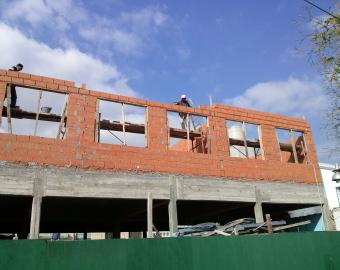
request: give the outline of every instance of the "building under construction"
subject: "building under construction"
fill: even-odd
[[[179,225],[189,225],[210,221],[222,223],[245,217],[254,217],[257,222],[263,222],[265,214],[270,214],[273,219],[283,219],[288,211],[324,204],[320,171],[309,124],[303,119],[218,104],[193,108],[106,93],[75,86],[74,82],[0,69],[0,106],[1,122],[0,145],[0,233],[16,233],[21,237],[38,238],[39,233],[64,232],[106,232],[118,238],[121,232],[150,232],[155,228],[175,234]],[[10,85],[15,85],[18,91],[20,109],[9,109]],[[20,94],[28,98],[37,97],[27,108],[20,105]],[[53,101],[52,108],[46,107],[44,96]]]

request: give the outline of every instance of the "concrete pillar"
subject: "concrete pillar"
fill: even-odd
[[[39,235],[40,224],[41,210],[42,199],[44,192],[44,182],[42,178],[38,176],[36,176],[34,180],[33,189],[33,195],[32,206],[31,215],[30,228],[29,239],[38,239]]]
[[[255,195],[256,203],[255,201],[254,211],[256,222],[257,223],[263,223],[264,221],[262,205],[262,201],[260,189],[259,191],[255,186]]]
[[[34,196],[33,199],[32,204],[31,217],[30,228],[29,239],[38,239],[39,233],[40,224],[41,208],[42,197],[40,196]]]
[[[147,199],[147,236],[148,238],[152,238],[153,236],[152,232],[153,230],[153,202],[152,195],[149,191]]]
[[[168,207],[169,219],[169,228],[171,235],[175,234],[177,231],[178,224],[177,209],[177,200],[174,181],[171,181],[170,179],[170,186],[169,191],[170,189],[170,195]]]

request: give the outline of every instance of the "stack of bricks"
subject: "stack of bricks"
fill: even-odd
[[[303,119],[218,104],[193,108],[123,96],[75,87],[74,82],[23,73],[12,72],[0,69],[0,112],[2,116],[3,103],[7,84],[11,83],[19,86],[36,89],[40,89],[69,95],[67,110],[67,128],[65,140],[33,136],[19,135],[0,133],[0,160],[26,163],[31,162],[42,164],[101,170],[122,170],[158,172],[193,175],[212,176],[227,178],[314,183],[321,178],[310,128],[307,122]],[[98,99],[133,104],[147,107],[147,146],[143,147],[109,144],[95,142],[95,123]],[[210,153],[206,154],[171,150],[168,145],[168,128],[167,111],[177,111],[206,116],[209,124],[210,142]],[[227,119],[247,122],[260,125],[261,131],[261,148],[264,159],[244,159],[229,156],[228,137],[226,123]],[[310,162],[301,164],[282,162],[278,143],[275,128],[284,128],[302,131],[305,137]]]

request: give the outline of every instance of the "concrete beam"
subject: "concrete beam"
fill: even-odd
[[[148,192],[152,193],[154,199],[170,199],[169,188],[169,176],[175,178],[176,188],[177,200],[199,200],[243,202],[256,202],[256,196],[254,192],[254,186],[261,192],[262,203],[285,203],[308,204],[320,204],[320,198],[317,187],[313,184],[298,183],[293,181],[291,182],[244,180],[231,179],[211,177],[189,176],[178,176],[166,174],[150,173],[124,173],[97,171],[89,171],[72,168],[58,168],[52,167],[26,166],[15,164],[0,164],[0,194],[19,195],[33,195],[33,180],[32,176],[38,170],[43,171],[46,177],[45,196],[107,198],[146,199]],[[320,186],[320,192],[324,191]]]

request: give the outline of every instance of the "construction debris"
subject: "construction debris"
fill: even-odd
[[[228,223],[222,226],[218,223],[203,223],[191,226],[180,226],[177,235],[178,237],[195,236],[199,236],[204,237],[220,235],[225,236],[244,234],[254,234],[272,232],[277,232],[281,231],[295,227],[303,226],[311,223],[311,221],[309,220],[292,224],[287,224],[285,220],[273,221],[261,223],[256,223],[254,218],[243,218],[242,219],[238,219]]]

